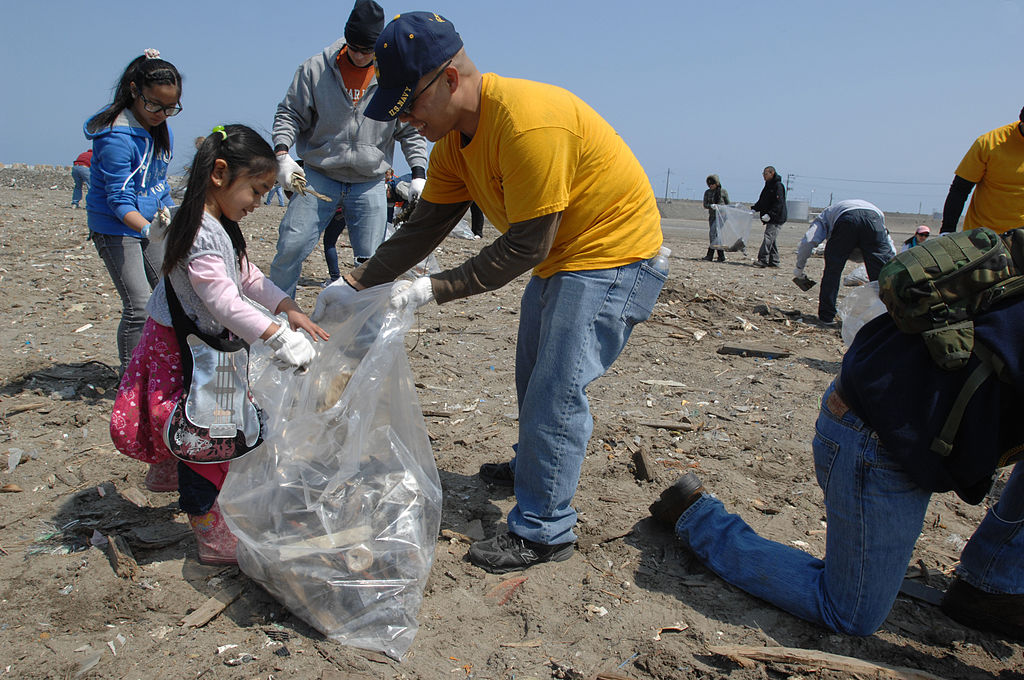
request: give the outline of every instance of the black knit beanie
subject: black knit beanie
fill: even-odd
[[[374,46],[378,37],[382,31],[385,24],[383,8],[372,0],[357,0],[346,24],[344,34],[346,43],[360,47],[370,47]]]

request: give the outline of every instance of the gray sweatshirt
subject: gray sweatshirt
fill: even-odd
[[[428,156],[425,139],[411,126],[398,121],[380,122],[367,118],[363,112],[377,87],[376,78],[372,80],[359,104],[354,106],[336,64],[336,59],[345,42],[341,38],[320,53],[308,59],[299,66],[284,98],[278,105],[273,124],[273,144],[294,145],[297,155],[310,167],[338,182],[355,183],[382,179],[387,169],[392,168],[395,142],[399,142],[409,167],[426,169]]]

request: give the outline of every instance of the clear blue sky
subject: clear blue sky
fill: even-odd
[[[587,101],[617,129],[643,163],[657,196],[699,197],[708,172],[718,173],[735,201],[756,200],[765,164],[791,177],[791,196],[827,205],[828,198],[865,198],[890,211],[939,210],[958,161],[978,134],[1015,120],[1024,102],[1020,30],[1024,23],[1024,4],[1018,0],[864,0],[856,3],[651,0],[645,2],[552,0],[478,0],[409,5],[382,2],[387,16],[417,8],[438,11],[454,23],[479,69],[567,87]],[[299,63],[342,35],[351,1],[264,2],[57,2],[4,2],[0,41],[3,49],[0,162],[68,164],[86,147],[81,122],[110,100],[114,82],[130,59],[148,47],[156,47],[184,73],[183,112],[171,122],[176,139],[174,169],[189,162],[192,138],[223,122],[242,122],[269,133],[275,108]]]

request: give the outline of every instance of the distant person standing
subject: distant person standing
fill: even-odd
[[[90,179],[90,168],[93,151],[91,148],[86,151],[78,155],[73,164],[72,169],[72,177],[74,182],[73,193],[71,201],[71,206],[77,209],[83,196],[83,186],[88,186]]]
[[[974,190],[963,224],[964,230],[985,226],[999,233],[1024,226],[1024,107],[1018,121],[992,130],[977,138],[958,166],[944,204],[941,233],[955,232],[968,195]]]
[[[840,201],[827,208],[814,220],[798,245],[794,282],[803,290],[809,290],[813,283],[804,273],[804,269],[814,247],[827,240],[824,253],[825,264],[819,294],[818,320],[822,325],[831,326],[835,324],[836,305],[843,269],[854,250],[859,250],[862,254],[869,281],[876,281],[883,265],[895,256],[895,250],[884,223],[884,215],[880,209],[867,201],[854,199]]]
[[[782,226],[787,221],[786,190],[781,178],[773,166],[768,166],[762,171],[765,183],[758,200],[750,209],[760,214],[760,219],[765,225],[764,237],[754,266],[763,267],[778,267],[780,262],[777,244],[777,238]]]
[[[923,244],[926,241],[930,234],[930,228],[926,225],[921,225],[916,228],[915,233],[904,242],[900,250],[901,253],[915,246]]]
[[[704,192],[703,203],[704,208],[708,210],[710,246],[703,260],[712,261],[717,250],[718,261],[722,262],[726,260],[720,234],[716,227],[716,221],[718,205],[729,205],[729,194],[722,186],[717,174],[709,174],[706,179],[708,189]]]
[[[172,157],[173,137],[166,119],[181,112],[181,76],[172,64],[160,58],[157,50],[147,50],[126,67],[117,85],[113,101],[84,123],[84,132],[94,151],[87,202],[90,236],[120,296],[123,307],[117,337],[120,373],[124,372],[141,335],[147,316],[145,309],[152,290],[158,281],[163,259],[163,243],[148,238],[152,222],[156,224],[164,208],[174,207],[167,180],[167,169]]]
[[[265,205],[269,206],[273,199],[276,195],[280,207],[284,206],[284,197],[282,188],[279,183],[275,183],[272,189],[268,193],[266,198]]]
[[[277,251],[270,268],[270,278],[289,295],[294,296],[303,263],[315,247],[340,203],[343,208],[356,265],[370,258],[384,239],[386,220],[385,172],[393,165],[394,145],[399,142],[412,174],[411,187],[414,199],[424,187],[428,154],[424,137],[411,125],[394,120],[376,121],[363,115],[368,102],[378,87],[374,66],[374,44],[384,25],[383,8],[371,0],[357,0],[345,26],[343,37],[300,65],[288,90],[278,106],[273,125],[273,144],[279,160],[278,181],[286,191],[294,191],[292,176],[302,176],[310,188],[332,199],[326,202],[310,194],[293,193],[279,228]],[[305,164],[300,168],[287,151],[293,146]]]

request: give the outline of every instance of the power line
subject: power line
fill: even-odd
[[[841,178],[819,177],[799,175],[791,175],[789,176],[804,179],[810,179],[830,181],[883,184],[898,185],[944,186],[948,186],[948,183],[930,182],[909,182],[899,181],[877,180],[870,180]]]

